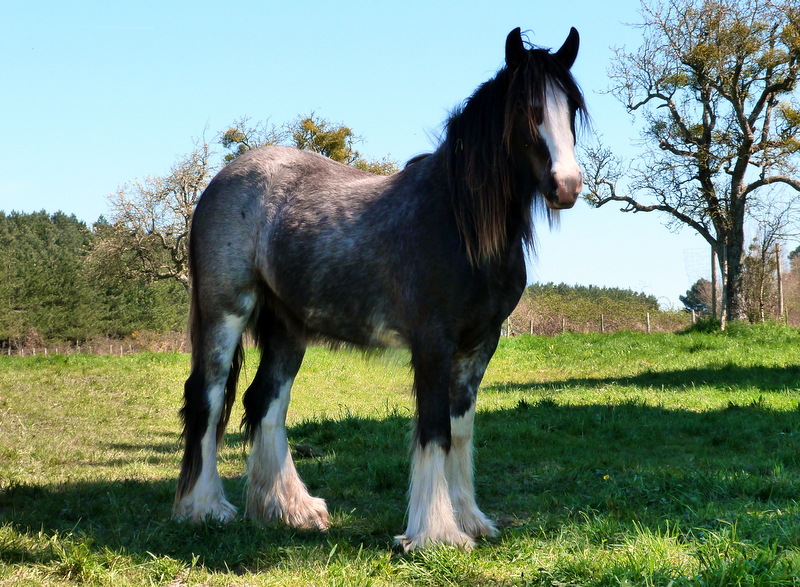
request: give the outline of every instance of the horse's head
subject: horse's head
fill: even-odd
[[[524,46],[519,27],[508,35],[506,42],[506,64],[512,78],[509,94],[508,112],[512,114],[514,120],[507,121],[506,139],[513,152],[521,150],[532,168],[538,184],[538,191],[543,195],[548,208],[555,210],[572,208],[583,188],[582,173],[575,157],[575,120],[578,113],[585,114],[585,108],[582,93],[569,72],[577,56],[579,45],[579,34],[573,27],[562,47],[554,53],[543,49],[528,49]]]

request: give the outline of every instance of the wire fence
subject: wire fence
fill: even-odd
[[[182,353],[189,352],[190,348],[188,337],[183,333],[171,332],[169,333],[147,333],[124,339],[115,339],[103,338],[79,341],[68,341],[52,342],[38,341],[32,344],[21,344],[7,341],[0,343],[0,356],[16,356],[20,357],[85,354],[122,356],[144,352],[177,352]]]
[[[610,333],[620,331],[628,331],[649,333],[658,332],[676,332],[689,328],[698,318],[689,312],[644,312],[640,314],[627,314],[621,315],[600,313],[595,315],[574,315],[570,316],[514,313],[504,322],[502,336],[536,335],[551,336],[567,333]]]
[[[645,332],[675,332],[689,327],[694,319],[687,312],[658,312],[654,313],[644,313],[640,316],[605,314],[589,317],[545,315],[526,315],[514,314],[503,324],[501,336],[514,336],[529,335],[552,336],[565,333],[610,333],[622,330]],[[15,356],[22,357],[83,354],[121,356],[145,352],[165,353],[169,352],[189,353],[191,346],[186,333],[176,332],[163,333],[141,332],[127,338],[101,338],[88,340],[52,342],[39,341],[22,343],[5,341],[0,343],[0,356]]]

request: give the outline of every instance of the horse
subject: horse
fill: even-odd
[[[193,216],[190,237],[191,308],[190,313],[191,369],[184,388],[182,415],[184,448],[173,512],[177,519],[229,521],[237,511],[226,499],[215,461],[234,402],[243,355],[243,332],[251,331],[261,356],[253,381],[244,393],[242,427],[251,448],[247,466],[246,517],[258,522],[279,521],[294,528],[328,529],[328,512],[325,500],[311,496],[292,462],[285,422],[293,382],[309,344],[323,341],[365,348],[409,348],[416,413],[405,532],[395,542],[404,552],[441,543],[471,549],[479,537],[493,537],[498,530],[476,504],[472,464],[472,437],[477,391],[486,367],[498,344],[502,322],[512,312],[526,286],[525,251],[534,244],[533,217],[540,211],[552,221],[560,210],[572,208],[582,189],[582,174],[574,154],[576,118],[587,116],[583,95],[570,71],[579,50],[579,33],[573,28],[557,52],[529,45],[517,27],[506,37],[504,66],[449,115],[436,151],[418,157],[392,176],[377,176],[333,161],[317,154],[278,145],[249,150],[222,169],[204,190]]]

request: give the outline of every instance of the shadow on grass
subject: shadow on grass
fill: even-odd
[[[676,370],[649,370],[634,376],[594,378],[575,378],[560,380],[551,380],[540,383],[536,382],[506,383],[499,385],[486,386],[484,390],[500,392],[511,390],[549,390],[567,387],[601,387],[609,385],[634,386],[645,388],[668,388],[672,390],[690,389],[697,386],[708,385],[718,387],[724,390],[755,389],[763,391],[800,391],[800,365],[777,367],[724,365],[719,367],[707,367]]]
[[[534,403],[521,402],[514,408],[478,414],[476,425],[476,483],[481,507],[498,520],[504,534],[554,532],[579,518],[582,512],[649,528],[661,528],[666,520],[677,521],[689,528],[701,528],[761,511],[794,512],[793,522],[782,530],[794,544],[800,542],[800,526],[795,500],[800,493],[800,413],[773,411],[758,401],[714,411],[669,410],[642,404],[563,406],[547,399]],[[0,521],[23,535],[68,536],[85,541],[94,552],[123,552],[145,562],[155,556],[173,558],[189,566],[196,561],[212,571],[259,571],[302,557],[316,557],[324,561],[334,543],[385,551],[391,547],[392,536],[403,529],[408,466],[408,419],[395,414],[381,420],[353,417],[304,423],[290,429],[290,439],[325,451],[325,457],[298,460],[298,468],[312,493],[325,498],[332,512],[332,529],[327,534],[261,526],[239,519],[226,526],[209,524],[197,527],[169,520],[175,480],[124,480],[68,484],[56,487],[17,485],[0,492]],[[0,558],[11,564],[51,562],[58,554],[51,549],[31,551],[17,544],[0,551]],[[241,507],[244,481],[239,477],[224,480],[229,499]],[[768,516],[739,531],[743,540],[769,532]]]

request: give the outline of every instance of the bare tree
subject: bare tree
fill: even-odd
[[[597,207],[613,202],[624,202],[623,212],[663,212],[672,227],[688,225],[700,234],[723,260],[723,284],[729,319],[746,318],[742,268],[746,254],[745,225],[748,213],[756,213],[760,202],[772,192],[765,187],[782,185],[797,196],[800,180],[796,165],[800,148],[800,110],[796,92],[800,62],[800,6],[793,0],[642,0],[643,43],[636,52],[618,48],[610,73],[612,92],[643,123],[642,142],[645,151],[635,164],[623,162],[602,145],[586,152],[588,200]]]
[[[133,181],[125,184],[108,197],[111,207],[111,226],[103,230],[92,254],[97,259],[105,259],[110,263],[123,259],[122,266],[132,274],[143,275],[151,280],[174,279],[189,289],[188,264],[188,238],[190,222],[195,205],[213,174],[208,143],[199,140],[195,148],[173,165],[168,175],[161,177],[149,177],[142,181]]]
[[[751,320],[763,322],[769,314],[779,317],[779,293],[780,285],[778,281],[779,261],[776,251],[780,250],[780,243],[797,236],[797,206],[783,202],[771,200],[767,202],[761,202],[756,217],[757,229],[744,262],[744,282],[748,316]]]
[[[108,197],[111,210],[109,221],[95,226],[96,241],[90,253],[92,269],[122,277],[144,277],[150,281],[173,279],[189,289],[188,246],[189,227],[195,206],[218,167],[214,165],[209,144],[204,139],[197,141],[194,149],[176,162],[167,175],[136,180],[124,184]],[[313,114],[308,117],[300,117],[292,124],[279,128],[268,121],[253,123],[246,117],[239,118],[225,131],[219,134],[219,141],[228,152],[222,162],[227,163],[251,149],[268,144],[288,144],[315,151],[370,172],[388,174],[397,170],[394,163],[385,159],[380,161],[364,160],[352,145],[358,139],[347,126],[333,125],[322,119],[315,118]]]

